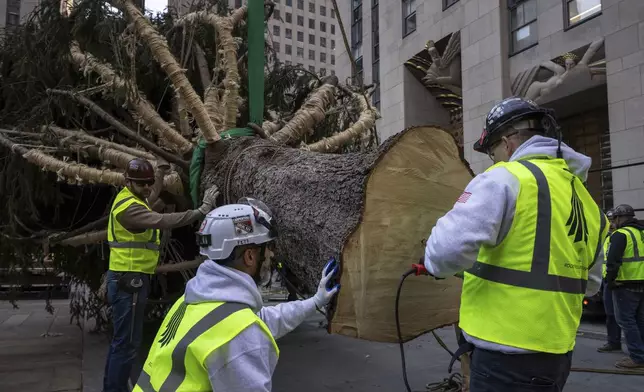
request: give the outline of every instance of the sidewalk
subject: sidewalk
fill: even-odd
[[[81,367],[82,362],[83,334],[78,326],[69,324],[69,308],[67,300],[53,300],[54,314],[49,314],[45,309],[45,300],[18,301],[19,309],[13,309],[12,305],[4,301],[0,301],[0,391],[41,392],[70,392],[81,391],[82,384]]]

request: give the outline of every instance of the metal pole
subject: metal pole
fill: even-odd
[[[631,167],[637,166],[644,165],[644,162],[640,162],[638,163],[626,164],[622,165],[607,167],[589,170],[589,173],[599,172],[604,171],[616,169]]]

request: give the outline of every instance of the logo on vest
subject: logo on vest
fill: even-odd
[[[163,347],[169,344],[174,338],[184,316],[188,305],[184,302],[182,302],[174,313],[166,326],[161,338],[158,342]]]
[[[571,182],[572,193],[571,202],[571,212],[566,225],[569,229],[568,236],[574,236],[574,243],[583,242],[587,243],[588,239],[588,231],[587,222],[582,203],[575,189],[574,178]]]

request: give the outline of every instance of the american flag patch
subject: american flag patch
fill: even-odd
[[[459,203],[466,203],[471,196],[471,193],[469,192],[464,192],[457,200],[456,202]]]

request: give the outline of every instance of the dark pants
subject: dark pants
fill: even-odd
[[[112,309],[112,314],[114,334],[109,349],[105,368],[103,392],[128,392],[128,379],[141,342],[144,314],[149,288],[149,276],[142,274],[143,284],[138,294],[133,335],[130,343],[133,294],[119,290],[118,280],[122,273],[107,271],[107,297]]]
[[[470,388],[470,392],[535,392],[539,391],[546,392],[558,392],[562,391],[568,377],[571,368],[572,352],[565,354],[548,354],[544,353],[526,354],[507,354],[475,348],[472,354]]]
[[[626,343],[630,357],[635,363],[644,364],[644,293],[631,291],[625,288],[613,289],[613,297],[617,321],[624,332]]]
[[[614,346],[621,346],[621,329],[616,319],[615,315],[615,311],[613,299],[612,291],[604,282],[603,287],[603,300],[606,316],[607,338],[607,343]]]

